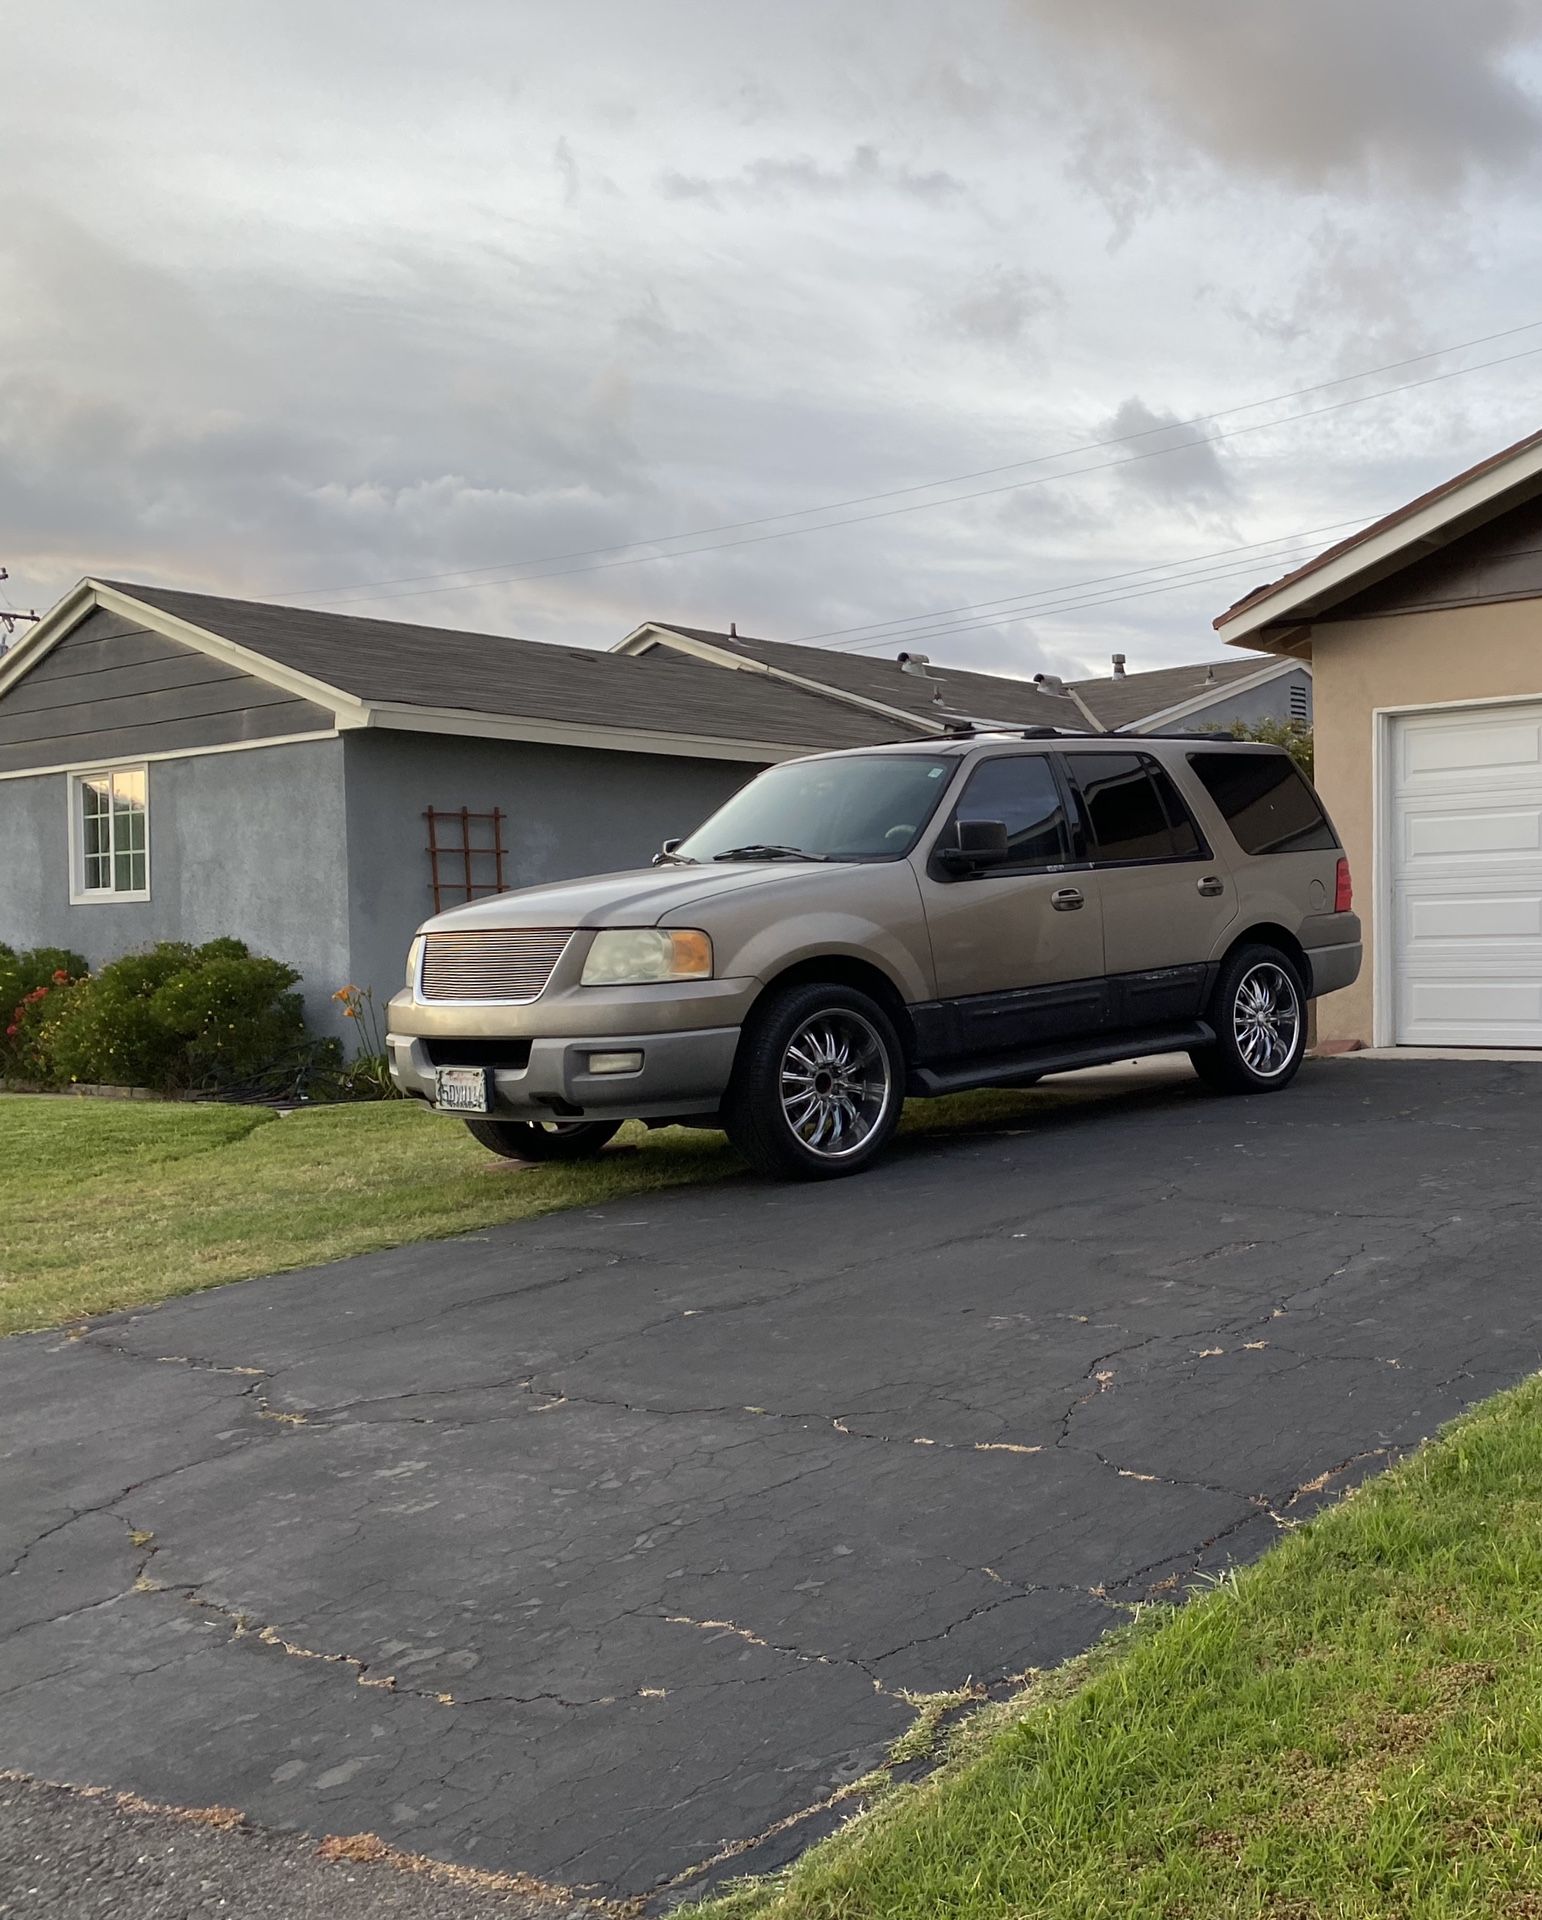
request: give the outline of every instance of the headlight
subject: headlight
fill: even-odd
[[[424,947],[424,936],[416,935],[410,944],[406,962],[405,986],[409,989],[415,989]]]
[[[584,985],[622,985],[711,977],[714,964],[710,936],[698,930],[649,929],[608,929],[597,934],[584,965],[581,980]]]

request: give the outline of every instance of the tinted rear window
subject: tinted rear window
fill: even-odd
[[[1100,862],[1143,862],[1190,857],[1199,850],[1198,836],[1167,776],[1144,755],[1101,752],[1068,754],[1065,758],[1084,800],[1094,859]]]
[[[1287,755],[1282,753],[1202,752],[1189,755],[1191,767],[1225,818],[1242,851],[1250,855],[1313,850],[1331,850],[1337,846],[1336,838],[1308,782]]]

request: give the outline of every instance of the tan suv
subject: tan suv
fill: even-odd
[[[1354,981],[1362,954],[1346,859],[1314,792],[1282,750],[1213,736],[1129,737],[989,733],[796,759],[762,772],[689,837],[667,845],[651,867],[486,898],[427,920],[410,947],[407,988],[391,1001],[389,1051],[396,1085],[465,1121],[493,1151],[524,1158],[575,1158],[599,1151],[624,1120],[723,1128],[755,1168],[778,1177],[830,1177],[866,1167],[894,1132],[904,1097],[1029,1083],[1046,1074],[1149,1053],[1187,1052],[1207,1085],[1230,1092],[1275,1091],[1290,1082],[1303,1056],[1308,999]]]

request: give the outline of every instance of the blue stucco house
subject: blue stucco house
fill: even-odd
[[[96,963],[157,940],[234,936],[298,969],[313,1025],[337,1031],[333,992],[347,982],[372,989],[381,1003],[397,988],[412,929],[429,913],[485,893],[647,862],[663,838],[688,831],[760,767],[801,753],[937,734],[955,713],[1009,724],[1100,729],[1124,724],[1103,701],[1141,705],[1136,680],[1162,681],[1161,703],[1191,724],[1226,723],[1244,700],[1288,699],[1289,664],[1260,659],[1187,670],[1075,686],[934,669],[918,658],[882,660],[650,623],[607,652],[92,579],[82,582],[0,660],[0,939],[14,947],[65,945]]]

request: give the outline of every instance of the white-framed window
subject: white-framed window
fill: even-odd
[[[148,771],[144,764],[70,773],[68,780],[70,824],[70,898],[72,903],[143,901],[150,897],[149,874]]]

